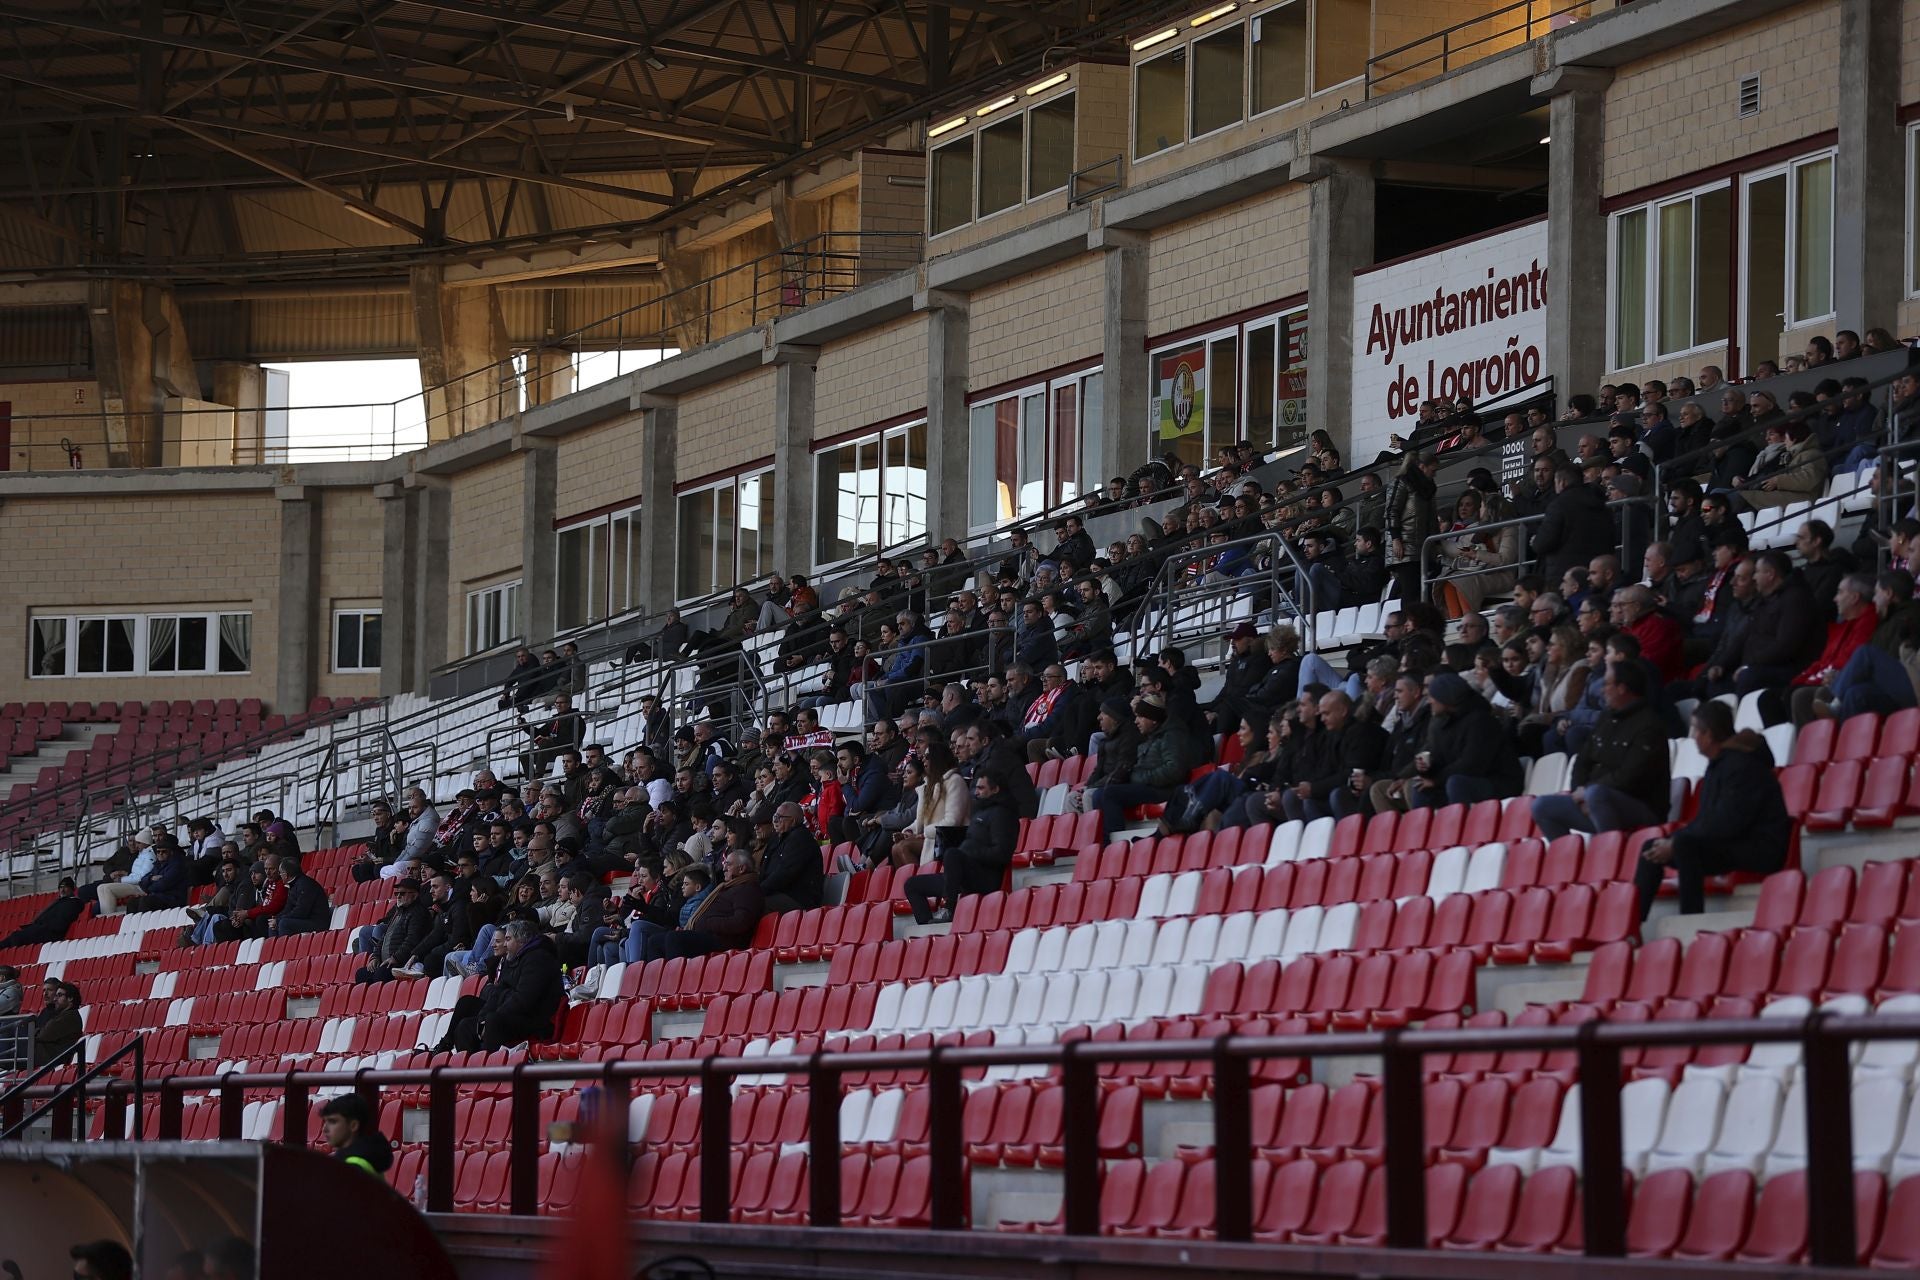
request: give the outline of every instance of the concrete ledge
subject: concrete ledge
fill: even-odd
[[[0,498],[132,496],[219,492],[269,492],[287,480],[286,469],[277,468],[212,468],[133,469],[11,473],[0,475]]]
[[[1101,227],[1107,230],[1149,230],[1289,184],[1291,166],[1299,152],[1296,133],[1270,138],[1207,163],[1107,198],[1101,207]]]
[[[774,341],[778,344],[822,345],[908,315],[913,310],[918,271],[905,270],[867,285],[822,301],[776,321],[773,326]]]
[[[946,290],[964,294],[1087,253],[1087,238],[1094,225],[1091,209],[1081,208],[1009,233],[964,250],[930,260],[925,266],[923,291]]]
[[[1663,0],[1659,3],[1628,5],[1564,29],[1547,41],[1551,64],[1618,66],[1735,25],[1759,19],[1792,6],[1800,0]]]
[[[675,395],[717,382],[760,366],[768,332],[763,326],[751,328],[640,370],[620,380],[626,383],[630,395]]]
[[[523,435],[535,437],[560,437],[630,413],[631,391],[627,378],[617,377],[540,405],[531,407],[520,416],[520,430]]]
[[[500,420],[409,455],[399,455],[404,459],[411,460],[415,474],[432,475],[451,475],[510,454],[513,450],[517,417]]]
[[[1438,139],[1446,138],[1499,115],[1526,110],[1533,102],[1527,86],[1537,68],[1536,47],[1528,44],[1420,84],[1370,100],[1304,125],[1305,141],[1300,153],[1391,158]]]

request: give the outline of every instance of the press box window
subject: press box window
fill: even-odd
[[[1238,122],[1243,116],[1245,58],[1244,26],[1236,25],[1195,40],[1192,45],[1191,134],[1196,138]]]
[[[1253,85],[1252,90],[1252,112],[1257,114],[1303,99],[1307,94],[1308,0],[1295,0],[1252,19],[1250,29]]]
[[[974,138],[970,135],[936,149],[932,156],[932,186],[931,231],[936,235],[964,225],[973,219]]]
[[[1184,142],[1186,134],[1186,77],[1187,49],[1182,47],[1137,66],[1135,70],[1135,127],[1133,153],[1136,158],[1153,154]]]
[[[980,130],[978,136],[979,158],[979,215],[983,217],[1020,205],[1023,195],[1024,115],[1016,114]]]
[[[1075,94],[1068,93],[1050,100],[1032,109],[1028,114],[1028,199],[1065,187],[1072,175],[1075,143]]]

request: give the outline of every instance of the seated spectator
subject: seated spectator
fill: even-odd
[[[193,923],[183,930],[180,939],[180,946],[205,945],[214,941],[214,929],[233,907],[236,894],[246,879],[244,864],[236,857],[229,857],[218,867],[215,891],[204,903],[189,905],[186,909]]]
[[[1754,577],[1758,595],[1740,648],[1740,662],[1733,674],[1734,692],[1742,696],[1757,689],[1782,688],[1819,653],[1822,635],[1820,613],[1803,579],[1795,573],[1791,562],[1784,552],[1770,550],[1758,554]]]
[[[899,831],[890,849],[889,858],[895,867],[920,865],[930,848],[937,847],[937,833],[942,829],[964,828],[969,820],[971,795],[956,758],[945,743],[935,740],[924,745],[921,758],[910,758],[907,765],[915,771],[916,803],[912,820]]]
[[[278,871],[286,889],[283,905],[273,916],[269,931],[275,936],[285,937],[303,933],[326,931],[332,927],[332,908],[326,891],[317,881],[303,873],[300,860],[295,857],[282,857]]]
[[[1670,772],[1666,731],[1650,699],[1646,668],[1636,663],[1609,664],[1602,681],[1607,711],[1580,749],[1573,765],[1573,788],[1569,794],[1539,796],[1532,803],[1533,817],[1543,836],[1552,840],[1571,831],[1631,830],[1664,822],[1669,804]]]
[[[177,908],[185,905],[191,886],[190,872],[172,836],[164,834],[153,846],[154,861],[151,869],[135,883],[121,882],[100,885],[98,892],[98,914],[103,917],[121,914],[125,911],[142,912]]]
[[[529,722],[522,711],[518,724],[528,737],[529,746],[523,758],[525,777],[532,778],[543,776],[551,762],[565,751],[578,751],[585,738],[585,717],[573,709],[570,695],[561,692],[553,697],[549,716],[537,722]]]
[[[431,862],[439,817],[422,788],[416,786],[408,789],[405,798],[408,814],[403,820],[395,816],[395,840],[399,841],[400,851],[393,861],[379,869],[379,877],[390,879],[403,876],[415,862]]]
[[[1133,718],[1141,737],[1134,764],[1125,777],[1110,782],[1091,793],[1091,803],[1102,814],[1104,831],[1110,835],[1126,828],[1125,809],[1139,805],[1167,802],[1186,779],[1195,763],[1185,732],[1169,725],[1168,708],[1144,696],[1133,703]]]
[[[1777,468],[1757,476],[1735,478],[1736,499],[1748,510],[1760,510],[1814,500],[1824,492],[1830,471],[1826,458],[1805,419],[1783,424],[1785,446]]]
[[[1785,864],[1792,826],[1774,770],[1774,760],[1763,736],[1752,731],[1734,732],[1732,711],[1723,702],[1702,702],[1692,713],[1691,740],[1709,762],[1699,790],[1696,817],[1670,837],[1650,841],[1643,849],[1636,874],[1640,917],[1646,920],[1670,864],[1677,872],[1680,914],[1703,913],[1705,877],[1738,871],[1766,875],[1778,870]]]
[[[1018,839],[1019,817],[993,772],[982,771],[974,780],[974,801],[963,839],[941,851],[942,873],[915,876],[908,879],[903,890],[918,924],[951,920],[953,907],[961,896],[994,892],[1002,889]],[[931,896],[937,894],[945,904],[937,916],[931,905]]]
[[[80,993],[77,987],[60,979],[48,978],[42,984],[42,1008],[34,1019],[31,1059],[32,1067],[45,1066],[69,1050],[82,1038],[83,1026],[79,1010],[81,1002]]]
[[[1242,807],[1242,797],[1266,799],[1266,791],[1248,792],[1257,783],[1263,787],[1272,773],[1268,726],[1244,719],[1235,731],[1241,750],[1240,759],[1209,771],[1178,789],[1173,800],[1169,801],[1159,823],[1159,832],[1165,834],[1219,829],[1228,813]]]
[[[760,864],[759,887],[765,898],[764,908],[767,913],[778,914],[821,906],[824,890],[824,872],[820,848],[805,828],[803,812],[797,803],[788,802],[780,805],[773,814],[774,841],[766,850]]]
[[[505,905],[504,892],[492,878],[483,875],[469,879],[466,888],[468,902],[461,928],[442,960],[442,975],[452,977],[470,976],[480,972],[491,951],[491,938],[503,920]]]
[[[1525,779],[1512,743],[1487,704],[1458,673],[1443,670],[1429,678],[1427,692],[1434,709],[1426,748],[1414,757],[1414,777],[1406,789],[1411,807],[1432,807],[1519,795]]]
[[[1331,690],[1317,699],[1318,728],[1311,738],[1308,752],[1294,760],[1291,785],[1281,791],[1282,808],[1287,817],[1308,820],[1360,811],[1353,783],[1380,768],[1389,738],[1381,727],[1352,718],[1352,701],[1343,690]]]
[[[374,983],[391,980],[396,970],[404,967],[410,957],[432,928],[431,913],[420,897],[418,881],[403,878],[394,882],[392,905],[378,926],[370,952],[375,958],[356,973],[355,982]]]
[[[1678,677],[1686,670],[1680,624],[1671,616],[1659,610],[1651,589],[1638,583],[1619,588],[1614,594],[1610,606],[1611,621],[1615,627],[1635,637],[1641,648],[1641,657],[1653,667],[1663,682]]]
[[[725,862],[726,879],[699,903],[682,927],[665,939],[665,956],[685,957],[709,954],[716,951],[737,949],[749,945],[765,908],[765,901],[750,856],[741,849],[728,852]]]
[[[478,995],[461,996],[450,1014],[448,1037],[431,1052],[454,1048],[469,1052],[491,1052],[531,1040],[548,1040],[554,1033],[554,1018],[565,997],[559,958],[551,941],[530,922],[516,918],[495,933],[494,946],[500,958],[496,974]]]
[[[0,948],[36,945],[64,940],[73,924],[85,910],[88,902],[80,897],[73,877],[65,876],[59,880],[55,898],[32,919],[0,940]]]
[[[1874,607],[1875,583],[1868,574],[1850,573],[1841,578],[1833,597],[1837,618],[1827,624],[1827,637],[1821,653],[1794,678],[1788,690],[1769,690],[1761,696],[1763,716],[1772,724],[1790,716],[1796,725],[1803,725],[1815,716],[1813,708],[1818,694],[1830,693],[1856,652],[1871,643],[1880,619]]]

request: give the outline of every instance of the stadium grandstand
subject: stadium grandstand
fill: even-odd
[[[484,3],[66,6],[30,0],[0,61],[13,145],[0,149],[0,1263],[13,1278],[1088,1275],[1679,1274],[1920,1266],[1920,0],[1241,0],[1225,3]],[[372,362],[410,362],[401,398],[364,391]]]

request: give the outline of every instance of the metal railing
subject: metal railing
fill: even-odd
[[[1541,557],[1534,555],[1528,530],[1541,524],[1546,517],[1543,513],[1481,523],[1466,529],[1439,532],[1426,537],[1421,550],[1422,598],[1431,600],[1433,589],[1447,583],[1500,574],[1520,575],[1539,563]],[[1514,527],[1521,532],[1517,559],[1498,563],[1445,569],[1441,563],[1444,557],[1439,554],[1444,544]],[[1619,520],[1618,527],[1622,535],[1616,549],[1610,549],[1608,554],[1616,554],[1623,566],[1637,565],[1646,548],[1636,545],[1635,535],[1641,533],[1630,520]],[[1647,495],[1610,501],[1605,506],[1617,519],[1626,512],[1643,509],[1649,511],[1645,532],[1650,535],[1655,528],[1656,501]],[[1557,590],[1557,584],[1548,584],[1548,590]]]
[[[128,457],[126,413],[95,412],[15,416],[15,451],[28,454],[24,470],[69,470],[70,453],[57,442],[64,438],[80,442],[83,469],[136,465],[276,465],[289,463],[376,460],[491,424],[538,404],[656,363],[669,351],[702,345],[911,267],[919,261],[919,232],[829,231],[779,248],[595,320],[565,334],[531,343],[523,351],[393,401],[249,410],[216,405],[175,409],[146,416],[157,435],[149,461]]]
[[[1125,179],[1125,158],[1123,153],[1117,153],[1072,172],[1069,184],[1069,207],[1076,207],[1120,189]]]
[[[306,1146],[314,1090],[358,1091],[378,1111],[382,1089],[425,1089],[427,1096],[426,1208],[441,1214],[454,1209],[456,1106],[461,1085],[506,1085],[509,1095],[507,1211],[520,1216],[539,1213],[540,1102],[547,1086],[585,1083],[599,1091],[602,1114],[624,1115],[633,1084],[701,1087],[698,1174],[700,1222],[724,1225],[731,1220],[733,1083],[741,1076],[798,1076],[809,1090],[809,1225],[840,1226],[841,1094],[845,1075],[865,1071],[924,1071],[929,1098],[930,1228],[961,1231],[967,1224],[967,1161],[962,1122],[967,1073],[994,1067],[1040,1067],[1056,1074],[1063,1092],[1063,1232],[1070,1237],[1099,1234],[1102,1163],[1099,1136],[1102,1065],[1207,1058],[1211,1066],[1216,1238],[1227,1243],[1253,1239],[1253,1064],[1367,1055],[1381,1060],[1386,1245],[1395,1250],[1427,1248],[1425,1066],[1427,1055],[1553,1053],[1574,1055],[1579,1080],[1580,1204],[1584,1253],[1593,1258],[1625,1257],[1627,1216],[1622,1125],[1623,1052],[1652,1048],[1799,1044],[1806,1113],[1808,1261],[1818,1267],[1856,1266],[1850,1050],[1858,1043],[1920,1040],[1920,1016],[1854,1016],[1816,1012],[1800,1020],[1761,1018],[1629,1023],[1590,1021],[1576,1026],[1312,1033],[1287,1036],[1226,1035],[1210,1041],[1120,1041],[724,1057],[674,1061],[528,1062],[505,1066],[450,1066],[382,1071],[286,1071],[167,1078],[157,1082],[159,1140],[181,1137],[187,1093],[215,1093],[220,1139],[240,1139],[247,1091],[268,1091],[282,1098],[283,1144]],[[124,1081],[88,1082],[87,1091],[109,1099],[137,1087]],[[616,1154],[623,1166],[632,1150],[624,1144]]]
[[[124,1124],[128,1100],[132,1101],[133,1133],[140,1133],[147,1089],[144,1036],[137,1036],[89,1068],[86,1061],[85,1036],[0,1093],[0,1142],[19,1137],[43,1116],[50,1116],[54,1140],[68,1140],[86,1137],[87,1101],[96,1091],[88,1087],[103,1079],[109,1068],[123,1059],[132,1058],[132,1081],[113,1081],[124,1088],[108,1088],[98,1091],[104,1104],[107,1125]],[[38,1082],[68,1065],[75,1069],[74,1080],[45,1087]],[[26,1103],[38,1099],[38,1103],[29,1110]]]
[[[1233,601],[1250,598],[1249,619],[1263,612],[1297,618],[1308,633],[1302,642],[1310,648],[1314,606],[1312,586],[1306,566],[1283,533],[1264,529],[1227,541],[1180,549],[1168,554],[1157,570],[1125,636],[1136,661],[1145,653],[1165,647],[1176,638],[1182,617],[1196,619],[1196,625],[1225,624]],[[1248,571],[1223,578],[1215,577],[1216,565],[1224,555],[1245,550]]]
[[[1393,91],[1532,41],[1549,32],[1618,7],[1619,0],[1521,0],[1457,23],[1369,58],[1366,70],[1366,97]]]

